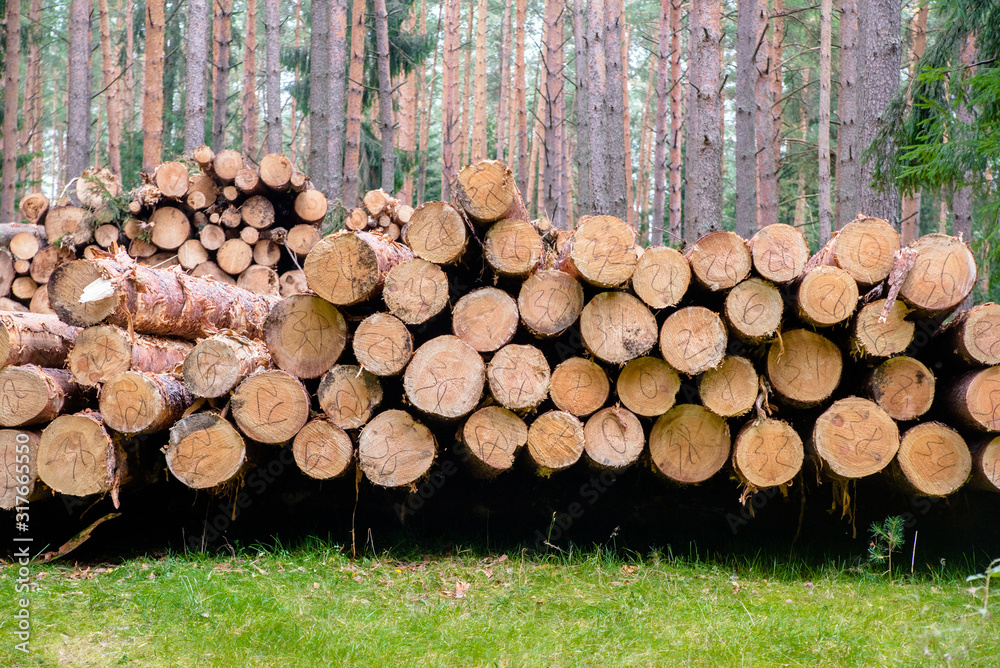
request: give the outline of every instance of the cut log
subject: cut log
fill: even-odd
[[[449,204],[442,202],[427,202],[416,209],[409,222],[402,228],[402,238],[418,257],[437,264],[451,264],[457,262],[463,255],[467,241],[467,234],[465,222],[461,214]]]
[[[341,305],[355,304],[377,295],[382,288],[386,275],[392,267],[413,257],[410,249],[378,235],[364,232],[340,232],[321,239],[309,253],[303,266],[310,288],[320,296],[334,304]]]
[[[260,163],[260,176],[265,185],[275,191],[283,191],[288,189],[292,175],[294,170],[290,161],[284,154],[272,153],[264,156]]]
[[[117,225],[113,224],[106,224],[96,228],[94,235],[95,242],[104,249],[110,248],[112,244],[120,241],[121,237],[121,232]]]
[[[372,416],[376,407],[381,403],[383,395],[381,384],[377,377],[357,365],[336,365],[322,377],[316,394],[321,407],[333,424],[345,430],[356,429],[367,423]]]
[[[542,270],[534,273],[522,284],[518,298],[518,308],[521,320],[529,331],[536,337],[547,338],[561,334],[576,322],[583,308],[584,293],[581,285],[572,275],[556,270]]]
[[[803,329],[786,332],[770,346],[767,359],[767,375],[772,387],[780,398],[792,407],[806,408],[818,405],[830,397],[839,384],[843,367],[843,361],[840,349],[830,340],[820,335]]]
[[[327,419],[317,418],[309,422],[298,432],[293,441],[293,455],[297,465],[302,472],[313,479],[326,480],[340,477],[348,471],[354,457],[353,443],[347,433]]]
[[[253,247],[253,261],[258,265],[275,268],[281,258],[281,249],[276,243],[270,240],[258,240]],[[294,270],[299,271],[303,279],[303,284],[305,284],[304,275],[300,270]]]
[[[603,361],[613,364],[621,364],[645,354],[655,345],[657,337],[657,327],[655,319],[649,309],[639,299],[625,292],[604,292],[599,294],[585,306],[580,316],[580,329],[584,344],[590,352]]]
[[[887,413],[871,401],[856,397],[849,397],[834,402],[816,421],[813,431],[812,444],[819,456],[836,477],[849,479],[860,478],[876,473],[888,465],[899,449],[900,441],[897,425]]]
[[[351,210],[350,214],[345,217],[344,224],[346,229],[354,231],[361,231],[368,228],[369,219],[367,213],[362,207],[358,207]]]
[[[222,188],[222,194],[223,198],[226,202],[235,203],[240,197],[240,191],[233,185],[228,185]],[[231,205],[224,214],[230,217],[226,224],[231,227],[238,225],[239,215],[238,211]]]
[[[804,448],[799,434],[786,422],[772,419],[750,421],[736,437],[733,449],[733,466],[740,478],[756,488],[761,489],[787,484],[800,472],[804,459]]]
[[[498,406],[487,406],[476,411],[465,421],[460,437],[471,455],[470,460],[474,467],[474,472],[483,477],[491,478],[511,468],[520,449],[528,442],[528,428],[522,419],[509,410]]]
[[[176,207],[163,206],[156,209],[150,217],[150,221],[152,225],[151,242],[159,248],[166,250],[172,250],[177,248],[189,238],[191,226],[185,213]]]
[[[75,254],[71,249],[58,246],[48,246],[43,248],[33,257],[29,273],[32,279],[40,285],[47,284],[56,268],[75,260]]]
[[[241,154],[234,150],[230,149],[226,149],[216,154],[212,163],[212,167],[215,177],[224,184],[232,184],[239,170],[243,168],[243,158]]]
[[[896,480],[909,492],[929,496],[946,496],[955,492],[967,482],[972,470],[972,458],[967,444],[957,431],[939,422],[929,422],[916,425],[903,434],[893,468]]]
[[[19,276],[12,281],[11,290],[12,296],[18,299],[25,300],[29,300],[33,295],[39,284],[31,278],[27,276]]]
[[[1000,431],[1000,366],[994,366],[983,370],[969,373],[961,377],[949,388],[945,397],[948,405],[953,414],[967,426],[976,429],[986,431]]]
[[[292,175],[289,181],[289,189],[296,193],[301,192],[311,185],[311,183],[308,178],[304,173],[294,169]]]
[[[48,239],[46,229],[42,224],[29,224],[10,222],[8,223],[0,223],[0,246],[8,247],[13,239],[18,236],[25,233],[35,238],[38,242],[40,247],[48,244]]]
[[[73,415],[59,415],[42,432],[38,448],[38,475],[43,482],[58,493],[74,496],[85,496],[110,492],[114,486],[117,470],[123,463],[123,454],[116,447],[106,429],[100,414],[88,411]]]
[[[823,327],[834,325],[847,320],[855,311],[859,297],[858,285],[850,275],[841,268],[830,266],[821,266],[809,270],[804,276],[797,290],[797,302],[798,314],[803,321],[814,326]]]
[[[256,195],[247,199],[243,204],[240,210],[242,221],[251,227],[257,229],[264,229],[272,226],[275,221],[275,210],[273,205],[268,198],[260,195]]]
[[[30,301],[28,310],[32,313],[50,315],[58,317],[50,305],[48,297],[48,290],[47,285],[42,285],[37,288]]]
[[[222,270],[232,275],[237,275],[249,267],[252,261],[252,247],[241,239],[236,238],[227,240],[218,250],[216,254],[216,262]]]
[[[208,145],[202,145],[193,149],[192,154],[193,159],[197,162],[200,168],[207,173],[207,172],[213,168],[213,164],[214,152]]]
[[[94,325],[106,319],[111,324],[129,327],[140,333],[171,336],[190,339],[207,336],[224,329],[240,331],[253,338],[262,338],[265,319],[276,299],[170,270],[141,267],[121,252],[112,258],[76,261],[61,266],[54,273],[49,285],[49,296],[53,307],[64,322],[81,326]],[[84,303],[79,301],[87,287],[97,280],[105,297]]]
[[[888,357],[903,352],[913,340],[915,329],[915,323],[905,319],[909,311],[903,302],[895,300],[884,323],[880,321],[886,300],[878,300],[864,306],[860,309],[853,325],[852,351],[870,357]]]
[[[100,325],[87,328],[81,331],[68,357],[68,366],[78,384],[85,386],[97,386],[126,371],[133,370],[156,374],[172,372],[181,366],[194,345],[189,342],[134,334],[113,325]]]
[[[649,451],[655,470],[672,481],[689,484],[702,482],[712,477],[724,466],[730,455],[731,439],[729,428],[725,420],[700,405],[688,404],[679,404],[658,418],[649,435]]]
[[[234,180],[234,184],[241,193],[248,196],[252,196],[257,194],[263,189],[260,177],[256,170],[248,167],[242,167],[236,174]]]
[[[301,192],[295,197],[294,206],[294,210],[299,219],[306,223],[314,224],[322,221],[326,216],[328,209],[328,202],[326,197],[321,191],[314,189],[308,189]]]
[[[505,218],[522,220],[528,222],[529,218],[512,172],[505,164],[497,160],[481,160],[463,168],[459,173],[455,186],[456,190],[455,195],[463,209],[473,221],[481,225],[486,225]]]
[[[150,257],[155,254],[159,249],[153,244],[138,238],[131,241],[128,248],[128,255],[138,260]]]
[[[691,269],[685,257],[677,250],[664,246],[647,248],[638,259],[632,278],[632,289],[650,307],[657,309],[674,306],[686,295],[691,279]]]
[[[765,279],[780,284],[791,282],[801,275],[810,256],[808,244],[803,234],[795,227],[785,224],[772,224],[764,227],[754,234],[749,243],[754,269]]]
[[[204,193],[197,191],[187,193],[184,201],[190,209],[198,210],[206,208],[209,204],[208,200]]]
[[[16,429],[2,429],[0,433],[0,503],[0,509],[10,510],[36,499],[36,483],[38,479],[37,459],[40,437],[38,432]],[[39,485],[40,490],[45,486]]]
[[[844,226],[832,241],[833,251],[829,255],[829,261],[846,271],[861,286],[867,287],[883,281],[890,273],[896,252],[900,250],[900,241],[898,232],[885,220],[867,217],[859,214],[858,218]]]
[[[180,265],[185,269],[189,270],[193,269],[203,262],[207,261],[209,257],[208,252],[201,241],[197,239],[188,239],[178,248],[177,255]]]
[[[9,251],[14,258],[20,260],[29,260],[37,254],[42,245],[38,238],[34,234],[23,232],[16,235],[10,240],[9,247]]]
[[[279,277],[277,273],[269,267],[258,265],[251,265],[238,276],[236,286],[257,294],[280,297]]]
[[[213,178],[204,174],[192,176],[188,188],[187,205],[194,209],[203,209],[216,202],[218,195],[218,188]],[[201,195],[199,199],[193,201],[192,196]]]
[[[750,278],[741,282],[729,291],[726,297],[724,311],[725,319],[729,326],[729,331],[741,340],[755,344],[770,341],[776,336],[781,322],[784,306],[784,302],[781,293],[773,284],[758,278]]]
[[[44,368],[33,365],[8,366],[0,371],[0,426],[14,427],[51,421],[59,414],[76,410],[84,406],[88,395],[84,388],[76,384],[68,370],[53,368]]]
[[[343,317],[336,307],[319,297],[308,295],[296,295],[282,299],[273,306],[265,324],[265,340],[276,365],[281,369],[299,378],[317,378],[326,372],[336,363],[344,349],[348,332],[347,325]]]
[[[13,260],[13,271],[18,275],[23,275],[28,273],[30,269],[31,263],[29,260]]]
[[[231,401],[233,419],[241,431],[252,440],[264,443],[283,443],[292,439],[309,419],[311,404],[310,396],[301,382],[293,376],[281,370],[270,369],[255,372],[243,380],[233,393]]]
[[[28,194],[22,197],[19,206],[19,210],[23,219],[32,224],[37,224],[42,222],[48,211],[50,203],[48,197],[41,192]]]
[[[625,222],[613,216],[583,216],[578,222],[557,268],[566,269],[577,274],[585,281],[598,287],[609,288],[624,284],[632,277],[638,260],[635,231]]]
[[[538,416],[529,427],[527,439],[527,451],[531,460],[541,471],[545,475],[568,468],[577,462],[584,452],[586,440],[583,424],[576,416],[563,411],[553,410]]]
[[[718,366],[705,372],[699,380],[699,394],[703,405],[713,412],[725,418],[738,417],[744,415],[754,407],[759,387],[758,375],[751,361],[743,357],[735,356],[726,356]]]
[[[369,191],[364,195],[363,200],[364,207],[371,216],[376,219],[383,214],[389,215],[393,214],[399,203],[397,199],[391,196],[380,188],[380,189]]]
[[[0,312],[0,367],[32,364],[37,366],[57,368],[63,366],[80,330],[64,323],[56,316],[31,313],[18,313]]]
[[[457,336],[443,335],[430,340],[416,350],[404,374],[403,387],[409,402],[420,411],[445,419],[453,419],[469,414],[478,404],[484,390],[486,370],[482,359],[475,349]]]
[[[202,228],[199,233],[199,238],[204,248],[209,251],[216,250],[222,246],[226,239],[225,231],[220,226],[211,224]]]
[[[87,211],[82,208],[71,206],[59,206],[51,209],[45,219],[45,227],[46,237],[50,244],[61,246],[81,246],[89,243],[92,237],[93,224]]]
[[[585,441],[585,453],[592,464],[600,468],[620,471],[635,463],[645,447],[645,435],[641,424],[635,414],[622,407],[609,407],[596,412],[584,425]]]
[[[239,209],[234,206],[229,206],[221,214],[218,222],[223,228],[234,229],[238,228],[242,223],[242,216]]]
[[[191,394],[198,397],[214,398],[222,396],[233,390],[242,380],[259,369],[268,367],[271,363],[270,353],[262,342],[227,333],[216,335],[199,341],[184,360],[182,373],[185,385]]]
[[[151,433],[168,428],[182,416],[184,412],[193,402],[193,398],[179,379],[169,374],[153,374],[136,371],[126,371],[105,382],[100,395],[100,411],[106,425],[116,431],[130,434]]]
[[[485,236],[483,244],[484,258],[498,275],[525,278],[538,266],[544,257],[544,247],[540,236],[533,226],[527,221],[515,219],[503,219],[490,227]]]
[[[902,285],[899,295],[922,314],[931,315],[949,312],[961,304],[972,291],[978,278],[975,259],[967,244],[955,237],[939,234],[930,234],[917,239],[910,247],[918,253],[916,261]]]
[[[899,356],[887,360],[876,367],[867,380],[865,387],[867,395],[893,418],[900,421],[906,421],[915,419],[926,413],[931,408],[935,394],[935,377],[928,367],[918,360],[911,357]]]
[[[188,191],[190,178],[187,168],[182,162],[164,162],[157,167],[155,173],[155,185],[163,196],[178,200],[184,198]]]
[[[195,489],[212,489],[236,479],[246,462],[246,448],[242,435],[225,419],[216,412],[200,412],[181,419],[173,425],[165,452],[166,462],[171,474],[188,487]]]
[[[665,321],[661,330],[659,342],[661,354],[668,363],[679,372],[693,376],[720,365],[727,347],[727,333],[721,318],[714,312],[702,306],[694,306],[681,309],[670,315]]]
[[[503,347],[494,355],[487,367],[487,376],[491,393],[498,403],[509,409],[520,412],[536,408],[548,396],[550,383],[550,370],[548,362],[542,352],[534,346],[509,344]]]
[[[693,276],[700,285],[710,291],[718,291],[730,289],[748,277],[752,266],[752,256],[746,241],[731,231],[717,231],[710,233],[698,240],[686,254]]]
[[[996,436],[981,443],[974,450],[972,457],[973,461],[972,470],[973,483],[976,488],[987,491],[1000,492],[1000,436]]]
[[[236,280],[229,274],[224,271],[213,261],[207,261],[200,264],[191,271],[190,275],[193,277],[206,278],[211,279],[215,282],[236,287]]]
[[[400,374],[411,359],[414,349],[413,338],[406,326],[401,320],[387,313],[375,313],[362,321],[355,330],[352,343],[355,357],[360,365],[368,371],[378,376],[394,376]]]
[[[455,335],[478,352],[489,352],[498,350],[512,339],[516,331],[519,317],[517,304],[512,297],[505,292],[496,288],[484,287],[473,291],[464,296],[454,305],[452,315],[452,324]]]
[[[557,408],[579,417],[587,416],[601,408],[608,398],[610,387],[607,375],[599,365],[590,360],[580,357],[572,357],[562,362],[553,370],[550,381],[549,394]]]
[[[0,300],[0,311],[15,312],[29,312],[29,308],[24,306],[23,304],[7,297],[2,297]]]
[[[288,232],[285,242],[286,247],[299,257],[305,257],[321,239],[320,231],[312,225],[300,224],[292,227]]]
[[[308,284],[304,272],[300,270],[293,270],[283,273],[279,278],[279,289],[282,297],[287,297],[296,294],[300,294],[309,292]]]
[[[653,357],[641,357],[628,362],[620,373],[616,385],[617,396],[627,408],[637,414],[648,417],[656,417],[662,415],[672,408],[675,402],[676,394],[680,387],[680,379],[676,371],[662,359]]]
[[[967,364],[988,366],[1000,364],[1000,305],[991,302],[977,306],[960,314],[947,324],[942,331],[944,339],[958,357]]]
[[[429,429],[406,412],[399,410],[390,410],[379,414],[361,430],[358,441],[358,458],[363,472],[372,483],[384,487],[396,487],[409,485],[428,473],[436,455],[436,443],[433,435]]]
[[[0,248],[0,296],[5,297],[10,294],[10,289],[16,274],[14,265],[14,261],[8,250],[4,248]]]

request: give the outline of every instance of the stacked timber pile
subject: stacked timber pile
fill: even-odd
[[[120,437],[148,433],[162,448],[172,476],[194,489],[226,489],[268,449],[289,444],[303,473],[317,480],[338,477],[356,465],[375,486],[410,487],[428,473],[440,449],[461,451],[472,475],[492,478],[511,469],[519,458],[545,476],[578,464],[619,471],[640,462],[676,484],[701,483],[725,469],[748,490],[790,485],[807,465],[838,482],[879,474],[889,484],[918,494],[947,496],[967,483],[1000,492],[1000,305],[986,304],[955,314],[977,280],[973,256],[963,241],[935,233],[901,249],[897,233],[883,220],[859,216],[812,258],[801,232],[784,224],[765,227],[748,242],[729,232],[712,232],[685,251],[639,247],[634,229],[612,216],[584,216],[571,232],[554,232],[528,217],[509,170],[498,161],[484,161],[461,170],[453,203],[429,202],[413,210],[378,190],[348,217],[348,229],[322,238],[308,251],[301,266],[307,287],[280,298],[175,267],[143,267],[121,250],[61,265],[49,280],[49,299],[58,316],[5,313],[0,426],[29,425],[30,478],[64,495],[113,494],[140,470]],[[0,431],[0,447],[12,448],[21,430]]]

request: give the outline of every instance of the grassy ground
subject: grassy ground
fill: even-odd
[[[114,566],[33,565],[33,576],[38,585],[31,598],[32,639],[28,656],[15,651],[11,634],[16,566],[0,567],[0,607],[3,627],[0,665],[149,666],[663,666],[667,665],[750,666],[999,665],[1000,613],[988,618],[974,612],[963,569],[889,583],[888,577],[832,564],[818,567],[760,558],[723,565],[661,554],[621,557],[598,550],[582,554],[477,556],[470,553],[402,559],[387,555],[351,561],[332,547],[318,544],[298,549],[248,550],[225,556],[186,555],[133,559]]]

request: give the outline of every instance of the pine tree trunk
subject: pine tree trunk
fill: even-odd
[[[266,84],[266,96],[265,100],[266,112],[265,124],[266,128],[266,148],[268,153],[281,153],[283,144],[281,115],[280,50],[281,45],[279,0],[265,0]],[[329,39],[325,34],[323,39]],[[324,100],[319,104],[325,104]]]
[[[469,5],[467,13],[466,33],[462,51],[462,87],[460,99],[459,156],[458,168],[460,169],[470,162],[470,149],[469,145],[471,125],[471,120],[472,64],[473,26],[475,10],[475,0],[469,0]]]
[[[486,98],[487,76],[486,68],[487,4],[486,0],[478,0],[475,51],[474,93],[472,144],[472,150],[469,162],[471,163],[487,157],[487,119]]]
[[[913,242],[920,234],[920,205],[921,195],[919,191],[902,197],[901,232],[901,244],[905,246]],[[910,51],[909,73],[911,79],[916,75],[918,62],[923,55],[926,48],[927,19],[929,11],[929,5],[921,5],[911,21],[912,41]]]
[[[517,28],[515,32],[515,65],[514,84],[515,88],[514,103],[514,108],[516,112],[516,132],[517,182],[519,190],[531,197],[528,186],[529,159],[527,93],[525,59],[526,8],[528,0],[516,0],[516,8]],[[515,159],[512,154],[511,160]]]
[[[563,121],[565,101],[563,79],[563,4],[555,0],[547,0],[545,8],[544,33],[546,82],[544,116],[545,133],[543,187],[544,196],[541,202],[545,215],[557,229],[569,229],[569,223],[565,208],[566,203],[562,196],[561,181],[563,174],[563,152],[559,139]]]
[[[244,155],[256,157],[257,153],[258,107],[256,85],[256,73],[257,23],[256,0],[247,0],[245,26],[244,55],[243,65],[242,136],[242,151]]]
[[[510,94],[510,29],[512,4],[511,0],[505,0],[504,10],[501,21],[500,61],[499,68],[500,81],[496,115],[497,119],[496,140],[496,146],[493,156],[498,159],[507,163],[513,159],[512,154],[505,155],[508,139],[509,106]]]
[[[670,162],[669,181],[669,232],[672,244],[679,241],[683,238],[681,211],[682,189],[681,158],[683,105],[683,88],[681,84],[682,71],[681,66],[681,33],[682,29],[681,16],[683,0],[671,0],[670,15],[671,46],[670,71],[671,90],[670,95],[670,139],[669,158]]]
[[[379,123],[382,145],[381,168],[381,188],[388,193],[395,192],[395,183],[394,128],[392,101],[392,84],[389,68],[388,16],[384,0],[374,0],[375,20],[377,47],[377,64],[379,88]]]
[[[90,44],[90,20],[91,0],[73,0],[70,6],[68,84],[69,105],[67,111],[66,144],[66,181],[78,176],[90,165],[90,115],[91,95],[89,62]],[[16,122],[17,98],[13,95],[8,104],[12,112],[6,116]],[[157,63],[154,37],[153,47],[147,47],[153,55],[149,57],[155,67]],[[9,158],[16,157],[16,145],[12,145],[12,152],[4,151]],[[155,114],[155,107],[150,104],[146,113]],[[11,140],[16,141],[16,130],[11,133]],[[159,70],[162,76],[162,58],[159,62]],[[8,76],[16,76],[10,74],[12,67],[7,67]],[[17,90],[17,82],[15,78],[13,90]],[[157,7],[150,7],[151,16]],[[13,183],[11,183],[11,196],[13,196]],[[162,12],[159,23],[162,27]]]
[[[128,0],[120,0],[124,8],[125,38],[124,52],[125,72],[123,87],[123,112],[122,117],[123,125],[129,128],[133,128],[134,96],[134,83],[135,79],[134,66],[134,4]],[[129,154],[131,154],[131,141],[127,141]],[[128,136],[131,137],[131,131]]]
[[[416,206],[425,203],[426,178],[431,112],[435,97],[435,84],[439,49],[435,48],[430,73],[430,80],[425,83],[425,66],[423,60],[418,66],[418,79],[420,83],[420,93],[424,97],[421,101],[423,105],[420,121],[419,138],[419,155],[418,178],[416,198]],[[420,33],[426,35],[427,31],[426,17],[427,13],[427,0],[423,0],[420,18]],[[443,12],[439,12],[433,43],[438,44],[443,17]]]
[[[409,166],[412,158],[415,154],[416,142],[416,127],[418,122],[419,110],[416,88],[416,73],[412,70],[404,75],[397,85],[399,92],[399,105],[400,112],[398,118],[399,130],[395,133],[395,142],[396,148],[400,149],[406,157],[404,163],[402,187],[396,195],[401,204],[412,205],[414,184],[413,171]],[[403,32],[413,33],[416,19],[415,14],[409,13],[403,25]]]
[[[576,124],[576,141],[575,160],[577,167],[577,182],[584,185],[576,194],[578,210],[585,215],[591,213],[589,185],[590,181],[590,157],[589,92],[588,57],[586,27],[586,17],[583,0],[573,0],[573,17],[575,87],[574,100],[574,108]]]
[[[772,37],[770,41],[771,59],[770,72],[771,97],[772,103],[768,117],[770,122],[769,141],[768,146],[772,153],[772,163],[774,171],[774,214],[770,224],[778,223],[780,215],[779,209],[780,189],[778,182],[778,176],[782,163],[782,138],[781,133],[783,125],[782,116],[783,104],[783,70],[784,10],[784,0],[774,0],[773,16],[771,20],[772,32]],[[769,223],[758,221],[758,226],[763,228]]]
[[[737,179],[736,207],[736,233],[748,240],[757,229],[757,198],[756,179],[749,176],[757,173],[757,151],[755,129],[757,106],[754,84],[759,75],[755,57],[761,29],[757,0],[738,0],[736,111],[736,170],[743,178]]]
[[[624,94],[627,84],[627,74],[624,70],[625,36],[624,3],[605,0],[605,45],[606,88],[604,104],[605,115],[603,121],[607,136],[607,152],[605,156],[609,166],[607,197],[603,207],[595,200],[594,213],[612,215],[627,220],[632,168],[629,145],[626,141],[624,119],[628,120],[628,113],[624,106]]]
[[[3,130],[2,184],[0,184],[0,221],[6,222],[14,220],[16,194],[18,143],[17,121],[18,117],[20,57],[20,0],[8,0],[6,10],[5,70],[4,79],[5,98]],[[70,5],[74,9],[83,2],[78,0]],[[71,46],[74,46],[71,29]]]
[[[310,63],[309,82],[310,88],[309,131],[309,167],[311,180],[322,190],[329,191],[329,171],[330,159],[329,150],[332,138],[329,125],[330,77],[330,13],[329,0],[313,0],[312,6],[310,44]],[[267,141],[271,143],[272,129],[272,108],[268,105],[268,120]],[[268,82],[269,93],[272,80],[269,75]],[[264,0],[269,3],[276,0]],[[267,100],[270,106],[270,94]]]
[[[664,207],[666,199],[666,167],[668,136],[668,98],[673,93],[670,89],[671,35],[671,0],[661,0],[658,32],[656,92],[657,96],[656,118],[654,131],[653,172],[653,212],[650,224],[650,246],[660,246],[664,244]]]
[[[450,200],[453,186],[458,174],[457,138],[458,120],[458,59],[460,19],[460,0],[443,0],[445,4],[444,11],[444,24],[442,94],[442,175],[441,194],[442,200]]]
[[[621,51],[620,55],[621,73],[621,112],[623,116],[623,139],[625,176],[625,214],[624,218],[633,229],[638,229],[633,211],[635,194],[634,190],[633,175],[634,166],[632,152],[630,104],[628,95],[629,73],[629,58],[630,30],[624,19],[624,0],[620,0],[619,13],[621,25]],[[609,35],[614,36],[616,31],[611,31]],[[617,142],[617,134],[614,138]]]
[[[859,109],[860,77],[858,68],[860,52],[858,17],[858,0],[841,0],[840,27],[838,111],[837,156],[836,172],[837,184],[837,198],[835,216],[836,229],[840,229],[855,218],[860,208],[859,193],[860,181],[860,155],[863,149],[859,136],[860,113]]]
[[[775,158],[772,147],[774,139],[772,121],[772,113],[778,101],[774,96],[773,82],[775,62],[774,57],[773,41],[777,36],[774,32],[769,40],[765,33],[759,38],[760,47],[756,52],[756,64],[757,76],[755,82],[756,113],[755,117],[756,143],[759,150],[756,151],[757,183],[757,197],[756,228],[760,228],[777,222],[777,205],[778,191]],[[758,24],[762,31],[769,23],[768,0],[757,0]]]
[[[831,62],[832,32],[832,0],[822,0],[821,11],[820,78],[819,124],[818,129],[818,158],[819,162],[818,189],[819,201],[818,206],[819,242],[820,248],[828,242],[832,232],[830,153]]]
[[[344,144],[343,140],[345,128],[346,100],[347,4],[346,0],[330,0],[329,53],[329,90],[328,94],[329,114],[328,118],[329,130],[329,189],[324,191],[334,198],[338,198],[342,192],[344,176]]]
[[[793,225],[800,230],[805,228],[809,208],[806,193],[806,169],[799,168],[797,178],[797,194],[794,213]],[[806,96],[810,81],[810,71],[808,67],[803,67],[801,89],[799,93],[799,134],[804,147],[808,139],[809,117],[809,108]],[[820,241],[820,249],[829,241],[830,232],[826,232],[826,242]],[[821,239],[825,231],[821,227],[819,234]]]
[[[185,106],[184,139],[184,151],[189,152],[205,143],[205,119],[207,111],[206,64],[208,59],[207,48],[209,37],[209,0],[190,0],[188,5],[186,47]]]
[[[213,110],[213,130],[212,135],[213,149],[218,152],[226,148],[227,103],[229,87],[228,83],[230,58],[232,0],[214,0],[215,4],[214,29],[214,87]]]
[[[345,160],[344,165],[342,202],[346,207],[359,200],[358,187],[358,177],[360,154],[361,118],[363,89],[362,84],[364,65],[365,38],[367,30],[365,19],[365,2],[361,0],[352,0],[351,23],[351,46],[349,70],[345,140]]]
[[[693,242],[721,225],[722,209],[722,134],[719,120],[722,114],[722,100],[720,86],[721,58],[721,6],[709,0],[692,0],[689,21],[690,30],[688,74],[689,88],[689,104],[687,144],[687,176],[685,240]]]
[[[952,199],[953,220],[952,227],[952,235],[959,237],[969,243],[972,239],[973,224],[972,209],[972,186],[965,186],[956,189]],[[961,61],[967,75],[975,74],[974,65],[976,57],[975,34],[969,34],[961,54]],[[966,104],[961,104],[957,111],[956,117],[959,122],[967,126],[973,122],[972,112]],[[971,306],[971,295],[965,305],[966,309]],[[971,172],[966,172],[966,178],[971,179]]]
[[[42,7],[41,0],[31,0],[28,15],[28,52],[26,66],[24,105],[24,141],[22,141],[22,152],[35,154],[26,167],[26,174],[28,181],[26,192],[41,193],[41,183],[44,161],[41,153],[42,149],[43,131],[41,124],[42,97],[40,56],[41,28],[40,24]]]

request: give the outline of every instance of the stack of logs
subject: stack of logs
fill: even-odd
[[[838,482],[877,474],[910,493],[944,496],[967,484],[1000,492],[1000,305],[986,304],[955,314],[976,283],[976,262],[963,240],[934,233],[904,248],[888,222],[860,215],[812,258],[802,233],[786,224],[764,227],[748,242],[727,231],[712,232],[686,250],[639,247],[631,226],[613,216],[584,216],[569,233],[529,219],[510,171],[498,161],[481,161],[460,171],[453,203],[430,202],[413,209],[376,190],[347,218],[348,229],[319,239],[303,258],[304,287],[282,297],[248,291],[203,267],[206,259],[172,268],[141,266],[122,250],[60,265],[47,283],[54,315],[0,314],[0,426],[30,428],[0,431],[8,475],[3,504],[45,487],[69,495],[113,494],[141,473],[155,447],[128,448],[132,436],[147,434],[175,478],[191,488],[221,490],[239,483],[241,472],[288,443],[302,472],[316,480],[340,476],[357,464],[372,484],[406,488],[427,475],[440,449],[461,451],[472,475],[492,477],[510,469],[519,458],[545,476],[579,463],[618,471],[639,462],[676,483],[697,484],[727,469],[748,491],[790,484],[807,466]],[[195,188],[177,195],[156,178],[161,197],[184,197],[225,239],[251,245],[242,232],[275,229],[247,215],[258,188],[296,193],[291,180],[272,186],[270,170],[261,165],[262,186],[239,181],[242,169],[221,170],[222,153],[211,164],[212,179],[233,180],[236,194],[199,209]],[[12,463],[23,440],[29,474],[18,479]],[[182,231],[169,242],[174,250],[194,240]],[[218,246],[214,262],[225,271],[230,257]],[[221,219],[241,210],[244,228]],[[305,189],[283,200],[297,208]]]

